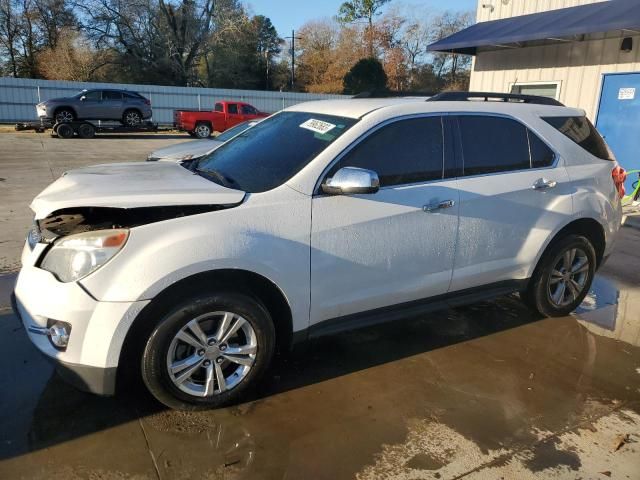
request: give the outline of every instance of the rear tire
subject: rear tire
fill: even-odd
[[[209,138],[212,132],[211,130],[211,126],[209,124],[205,123],[198,123],[195,127],[194,133],[195,137],[203,139],[208,138]]]
[[[596,255],[594,247],[586,237],[572,234],[562,238],[555,242],[549,247],[540,260],[528,287],[526,291],[521,293],[522,298],[525,303],[540,314],[547,317],[560,317],[568,315],[580,305],[589,291],[595,274],[596,260]]]
[[[140,125],[142,121],[142,116],[139,111],[131,109],[125,111],[123,115],[122,122],[125,126],[131,127],[135,127]]]
[[[155,398],[170,408],[182,410],[200,410],[220,407],[235,402],[261,379],[272,359],[275,345],[275,329],[269,313],[262,303],[253,297],[233,292],[219,292],[201,295],[186,301],[165,315],[152,330],[142,353],[141,370],[144,383]]]
[[[94,137],[95,135],[95,128],[89,123],[83,123],[78,127],[77,132],[78,130],[78,136],[83,139],[90,139]]]

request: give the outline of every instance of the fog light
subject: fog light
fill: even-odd
[[[57,321],[49,321],[50,325],[48,327],[48,335],[51,342],[56,348],[63,349],[67,347],[69,340],[71,329],[71,325],[65,322]]]

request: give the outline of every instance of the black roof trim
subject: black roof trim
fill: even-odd
[[[488,92],[472,92],[452,91],[450,92],[441,92],[425,101],[490,101],[516,103],[535,104],[557,106],[566,106],[553,98],[531,95],[515,94]]]

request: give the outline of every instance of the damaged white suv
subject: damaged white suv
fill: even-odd
[[[174,408],[192,409],[216,407],[234,401],[263,375],[277,348],[283,349],[309,337],[393,319],[404,321],[418,313],[518,291],[527,303],[546,317],[567,315],[584,299],[596,270],[611,251],[621,220],[620,196],[624,174],[584,113],[532,97],[501,96],[499,101],[446,101],[446,96],[435,101],[415,99],[338,100],[299,104],[268,118],[188,167],[160,162],[103,165],[69,171],[40,194],[32,203],[36,221],[27,238],[15,292],[15,308],[36,348],[56,362],[62,375],[80,387],[99,394],[112,394],[123,372],[133,372],[162,403]]]

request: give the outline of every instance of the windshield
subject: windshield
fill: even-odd
[[[252,193],[267,191],[280,185],[291,178],[329,145],[356,123],[356,119],[305,112],[282,112],[266,119],[240,134],[194,164],[193,170],[211,180],[229,187]]]
[[[240,133],[246,130],[257,123],[256,121],[246,121],[226,130],[222,133],[215,137],[214,140],[222,142],[229,140]]]

